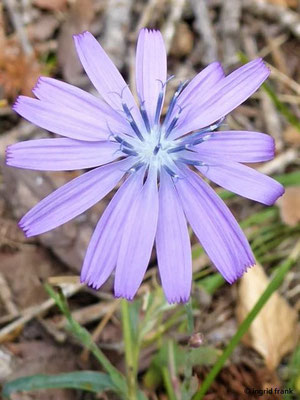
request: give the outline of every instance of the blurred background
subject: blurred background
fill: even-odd
[[[209,63],[220,60],[227,74],[240,65],[257,57],[263,57],[272,71],[266,85],[227,117],[225,129],[264,131],[276,141],[276,156],[274,160],[254,167],[280,181],[286,188],[286,193],[274,206],[268,208],[216,188],[244,229],[259,264],[237,284],[230,286],[216,273],[196,240],[192,237],[194,274],[193,295],[197,352],[194,361],[195,385],[199,384],[267,284],[269,278],[282,262],[299,254],[300,190],[299,154],[300,142],[300,4],[298,0],[37,0],[1,0],[0,5],[0,329],[0,385],[17,377],[39,373],[58,373],[84,369],[99,370],[93,358],[74,341],[65,329],[66,321],[48,298],[43,286],[45,282],[64,288],[75,320],[86,327],[117,368],[124,371],[124,358],[118,300],[112,296],[113,277],[97,292],[79,285],[78,277],[85,251],[96,223],[113,194],[76,219],[44,235],[26,240],[16,223],[26,211],[53,190],[82,172],[38,172],[4,167],[5,146],[24,140],[54,136],[22,119],[10,108],[19,93],[32,96],[31,90],[40,75],[50,76],[70,83],[96,94],[79,62],[73,45],[72,34],[88,30],[94,34],[130,84],[134,88],[135,47],[138,31],[143,27],[161,29],[168,52],[168,73],[176,76],[168,85],[166,105],[179,81],[191,78]],[[295,399],[300,398],[300,358],[298,314],[300,310],[300,273],[298,260],[285,277],[284,283],[259,315],[205,396],[206,400],[258,398],[251,393],[245,394],[248,388],[262,389],[278,387],[291,388],[294,394],[284,398]],[[189,339],[185,329],[186,321],[182,306],[171,306],[165,314],[159,311],[164,302],[153,252],[151,263],[138,296],[138,316],[143,318],[147,296],[154,296],[156,305],[151,328],[144,339],[139,363],[139,382],[149,399],[171,399],[162,367],[166,367],[175,388],[183,370],[182,354]],[[68,400],[114,399],[112,395],[53,389],[12,395],[12,399]],[[171,345],[176,358],[171,362],[165,349]],[[274,395],[264,394],[261,398],[274,399]],[[175,399],[181,399],[175,390]]]

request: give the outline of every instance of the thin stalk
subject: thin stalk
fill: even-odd
[[[128,301],[122,298],[121,304],[122,320],[124,342],[125,352],[125,356],[127,373],[128,395],[128,400],[137,400],[137,384],[136,380],[137,368],[136,352],[134,349],[132,334],[132,330],[130,320]]]
[[[169,370],[167,366],[163,366],[161,370],[165,388],[167,393],[168,397],[169,400],[177,400],[174,389],[170,374]]]
[[[189,346],[186,351],[185,358],[184,376],[184,380],[182,386],[182,396],[183,400],[189,399],[190,387],[193,369],[192,362],[192,350]],[[190,299],[184,306],[186,311],[187,317],[187,329],[189,336],[193,335],[194,331],[194,323],[193,312],[192,303]]]
[[[248,330],[251,324],[264,306],[271,296],[278,288],[281,284],[285,276],[290,269],[292,267],[299,256],[300,252],[300,240],[296,245],[289,258],[278,267],[275,275],[250,312],[241,324],[238,330],[231,340],[226,348],[214,366],[206,377],[202,385],[193,397],[192,400],[202,400],[216,377],[231,354],[243,336]]]
[[[187,315],[187,320],[188,334],[191,335],[193,334],[194,328],[194,323],[193,312],[191,300],[190,300],[184,305]]]

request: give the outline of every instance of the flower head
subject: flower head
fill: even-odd
[[[188,222],[213,263],[228,282],[232,283],[250,266],[254,264],[254,258],[247,240],[228,208],[195,170],[219,185],[241,195],[268,205],[272,204],[285,191],[279,183],[242,164],[270,160],[274,155],[274,141],[270,136],[256,132],[232,131],[216,131],[227,114],[253,94],[270,74],[260,58],[252,61],[225,77],[220,62],[212,63],[187,83],[180,84],[172,98],[164,119],[161,115],[167,83],[166,52],[160,32],[142,29],[138,39],[136,61],[136,83],[139,106],[119,72],[94,37],[88,32],[74,36],[77,53],[88,76],[102,97],[101,99],[70,85],[54,79],[41,77],[33,90],[37,99],[20,96],[13,107],[15,111],[34,124],[65,137],[22,142],[7,147],[7,164],[15,167],[44,170],[71,170],[96,167],[59,188],[31,209],[18,223],[28,237],[46,232],[72,219],[99,201],[111,191],[121,179],[125,179],[98,222],[87,250],[81,275],[81,280],[98,289],[115,269],[115,295],[132,299],[140,285],[149,262],[154,242],[156,247],[159,270],[165,294],[169,302],[187,301],[190,295],[192,276],[191,247],[187,226]]]

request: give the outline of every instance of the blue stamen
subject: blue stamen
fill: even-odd
[[[151,129],[149,120],[147,112],[144,106],[145,101],[144,103],[144,101],[140,103],[140,109],[143,120],[145,124],[146,129],[148,132],[149,134],[151,131]]]
[[[123,146],[127,147],[131,149],[135,147],[134,146],[124,140],[124,139],[117,135],[111,134],[111,135],[117,142],[121,144],[121,146]]]
[[[153,151],[153,154],[156,155],[160,149],[161,148],[161,144],[159,142],[158,145],[157,144]]]
[[[185,82],[181,82],[175,92],[172,98],[168,108],[167,113],[164,120],[163,125],[164,126],[168,123],[171,115],[173,111],[179,95],[188,82],[189,81],[183,81]]]
[[[187,149],[190,146],[187,144],[183,144],[185,145],[182,145],[168,149],[167,152],[170,153],[174,153],[182,151]]]
[[[166,165],[163,165],[163,167],[168,174],[173,178],[178,178],[178,175],[173,171]]]
[[[162,106],[164,95],[164,89],[167,83],[172,79],[173,79],[174,75],[170,76],[170,78],[169,76],[164,84],[160,79],[159,81],[161,84],[162,85],[161,90],[158,97],[156,109],[155,113],[154,124],[157,126],[159,124],[159,120]]]
[[[178,106],[179,108],[179,110],[168,127],[165,133],[165,138],[167,138],[176,125],[180,115],[183,109],[182,107]]]
[[[212,132],[219,128],[222,124],[225,118],[226,117],[222,117],[221,119],[214,124],[211,125],[207,127],[201,129],[193,133],[182,139],[181,143],[188,144],[192,146],[194,146],[203,142],[207,140],[214,134],[210,133]]]
[[[188,165],[195,165],[202,166],[206,166],[208,165],[200,161],[192,160],[184,158],[179,158],[176,160],[184,163]]]
[[[122,144],[120,148],[120,149],[123,153],[133,156],[138,156],[138,153],[136,151],[128,149],[122,147]]]
[[[159,117],[160,117],[161,110],[164,94],[164,90],[161,90],[159,94],[155,115],[154,122],[155,125],[158,125],[159,121]]]
[[[195,146],[206,141],[207,140],[213,135],[211,134],[207,135],[205,135],[201,138],[199,138],[195,140],[190,143],[190,146]]]
[[[133,173],[138,171],[143,165],[144,167],[144,163],[140,162],[138,163],[137,163],[131,167],[128,171],[129,173]]]
[[[122,106],[125,113],[128,121],[130,124],[132,128],[138,137],[141,141],[144,141],[144,138],[139,129],[126,103],[122,101]]]

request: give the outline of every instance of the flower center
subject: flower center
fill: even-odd
[[[138,161],[144,164],[153,165],[158,169],[170,163],[173,158],[169,152],[170,148],[175,145],[174,142],[165,138],[161,131],[162,127],[159,125],[152,128],[149,133],[147,131],[142,142],[137,139],[133,149],[137,152]]]
[[[144,128],[140,129],[134,119],[126,103],[122,101],[122,108],[128,122],[135,133],[136,137],[112,135],[116,141],[120,143],[120,149],[123,153],[136,158],[136,163],[132,170],[137,170],[143,165],[147,167],[153,166],[159,171],[162,167],[173,177],[177,176],[174,170],[174,166],[176,167],[177,162],[194,165],[205,165],[200,161],[196,160],[194,156],[197,149],[194,147],[207,140],[211,137],[213,133],[221,124],[223,119],[210,126],[177,139],[171,139],[170,134],[175,129],[181,113],[182,109],[177,103],[178,97],[185,85],[185,82],[179,85],[172,98],[166,115],[162,123],[160,123],[160,116],[164,94],[164,84],[158,98],[154,120],[151,124],[143,101],[140,105],[140,111],[144,124]]]

